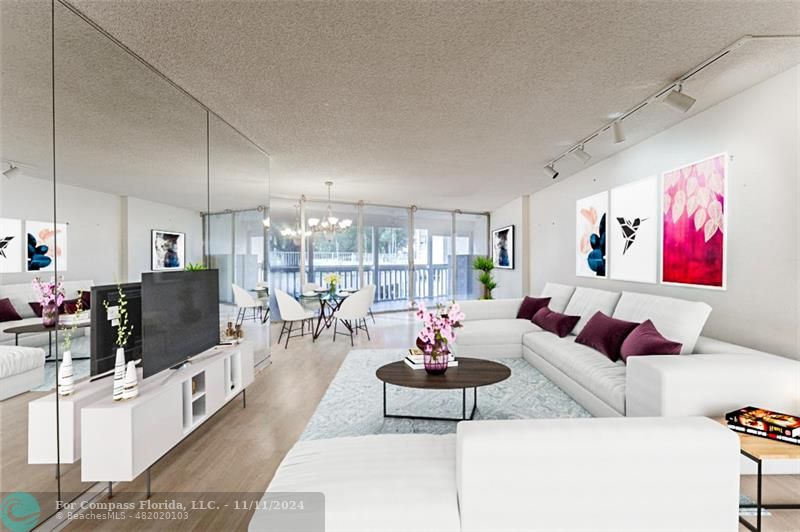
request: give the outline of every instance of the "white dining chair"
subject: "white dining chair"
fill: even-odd
[[[373,321],[373,323],[376,323],[372,309],[371,310],[371,305],[374,303],[376,291],[376,284],[367,284],[365,289],[370,291],[369,300],[369,314]]]
[[[276,288],[275,293],[279,313],[283,321],[278,343],[280,344],[285,331],[286,335],[285,348],[288,348],[289,339],[292,337],[305,336],[306,323],[313,337],[313,319],[316,317],[314,313],[303,308],[303,306],[287,293]],[[301,327],[299,335],[292,336],[292,331],[296,322],[300,322]]]
[[[235,304],[238,308],[236,323],[237,325],[242,324],[247,317],[247,311],[252,309],[252,321],[263,320],[263,302],[253,296],[245,290],[236,284],[232,284],[232,288]]]
[[[351,345],[354,345],[353,335],[359,330],[365,330],[368,340],[371,340],[366,321],[366,317],[368,316],[372,293],[368,288],[364,288],[346,298],[335,312],[333,316],[335,320],[333,341],[335,341],[337,334],[350,335]],[[338,326],[341,320],[348,332],[338,332]]]

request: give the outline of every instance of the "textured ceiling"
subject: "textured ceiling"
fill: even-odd
[[[334,179],[336,198],[471,210],[489,210],[516,196],[549,185],[540,168],[564,148],[744,34],[800,33],[800,3],[796,1],[668,1],[388,2],[221,2],[70,0],[72,4],[271,153],[271,191],[280,195],[322,197],[325,179]],[[698,98],[693,114],[799,62],[797,45],[747,44],[686,85],[687,92]],[[586,147],[597,160],[674,124],[687,116],[654,106],[627,122],[627,144],[612,146],[604,137]],[[564,178],[579,168],[578,163],[566,162],[561,169]]]

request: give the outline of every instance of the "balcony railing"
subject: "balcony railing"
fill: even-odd
[[[375,270],[370,266],[364,268],[366,283],[376,285],[376,302],[409,300],[409,271],[407,266],[391,265],[380,265],[375,279]],[[441,265],[428,265],[416,266],[414,271],[415,287],[415,299],[434,299],[447,297],[450,293],[451,269],[448,264]],[[315,266],[312,276],[309,276],[309,281],[324,286],[323,278],[331,272],[340,275],[342,288],[358,287],[358,266]],[[271,285],[292,294],[301,293],[299,267],[272,266],[271,271]],[[469,274],[464,272],[464,277]]]

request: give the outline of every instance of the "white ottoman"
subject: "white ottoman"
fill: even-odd
[[[31,390],[42,385],[44,380],[45,351],[40,348],[17,346],[0,346],[0,401]]]

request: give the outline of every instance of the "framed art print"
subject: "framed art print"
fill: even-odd
[[[28,220],[25,224],[27,250],[26,263],[26,270],[30,272],[55,270],[55,258],[57,257],[59,273],[67,270],[67,224],[50,222],[32,221]]]
[[[728,155],[723,153],[676,169],[663,174],[661,198],[662,202],[661,275],[662,283],[721,289],[726,288],[726,274],[728,199],[727,195],[728,173]]]
[[[151,268],[154,271],[182,270],[185,266],[185,233],[160,230],[151,230],[151,259],[152,263]]]
[[[512,225],[492,231],[492,238],[493,260],[496,268],[503,269],[514,269],[514,226]]]
[[[609,274],[611,279],[647,283],[656,283],[658,270],[657,256],[658,248],[658,177],[654,175],[613,189],[610,193],[610,226],[609,231],[610,249],[609,258],[611,266]]]
[[[606,239],[607,214],[608,210],[608,191],[603,192],[586,198],[581,199],[576,202],[576,238],[575,242],[576,276],[605,278],[607,276]]]
[[[0,218],[0,273],[14,273],[22,271],[23,236],[22,229],[22,221],[18,219]]]

